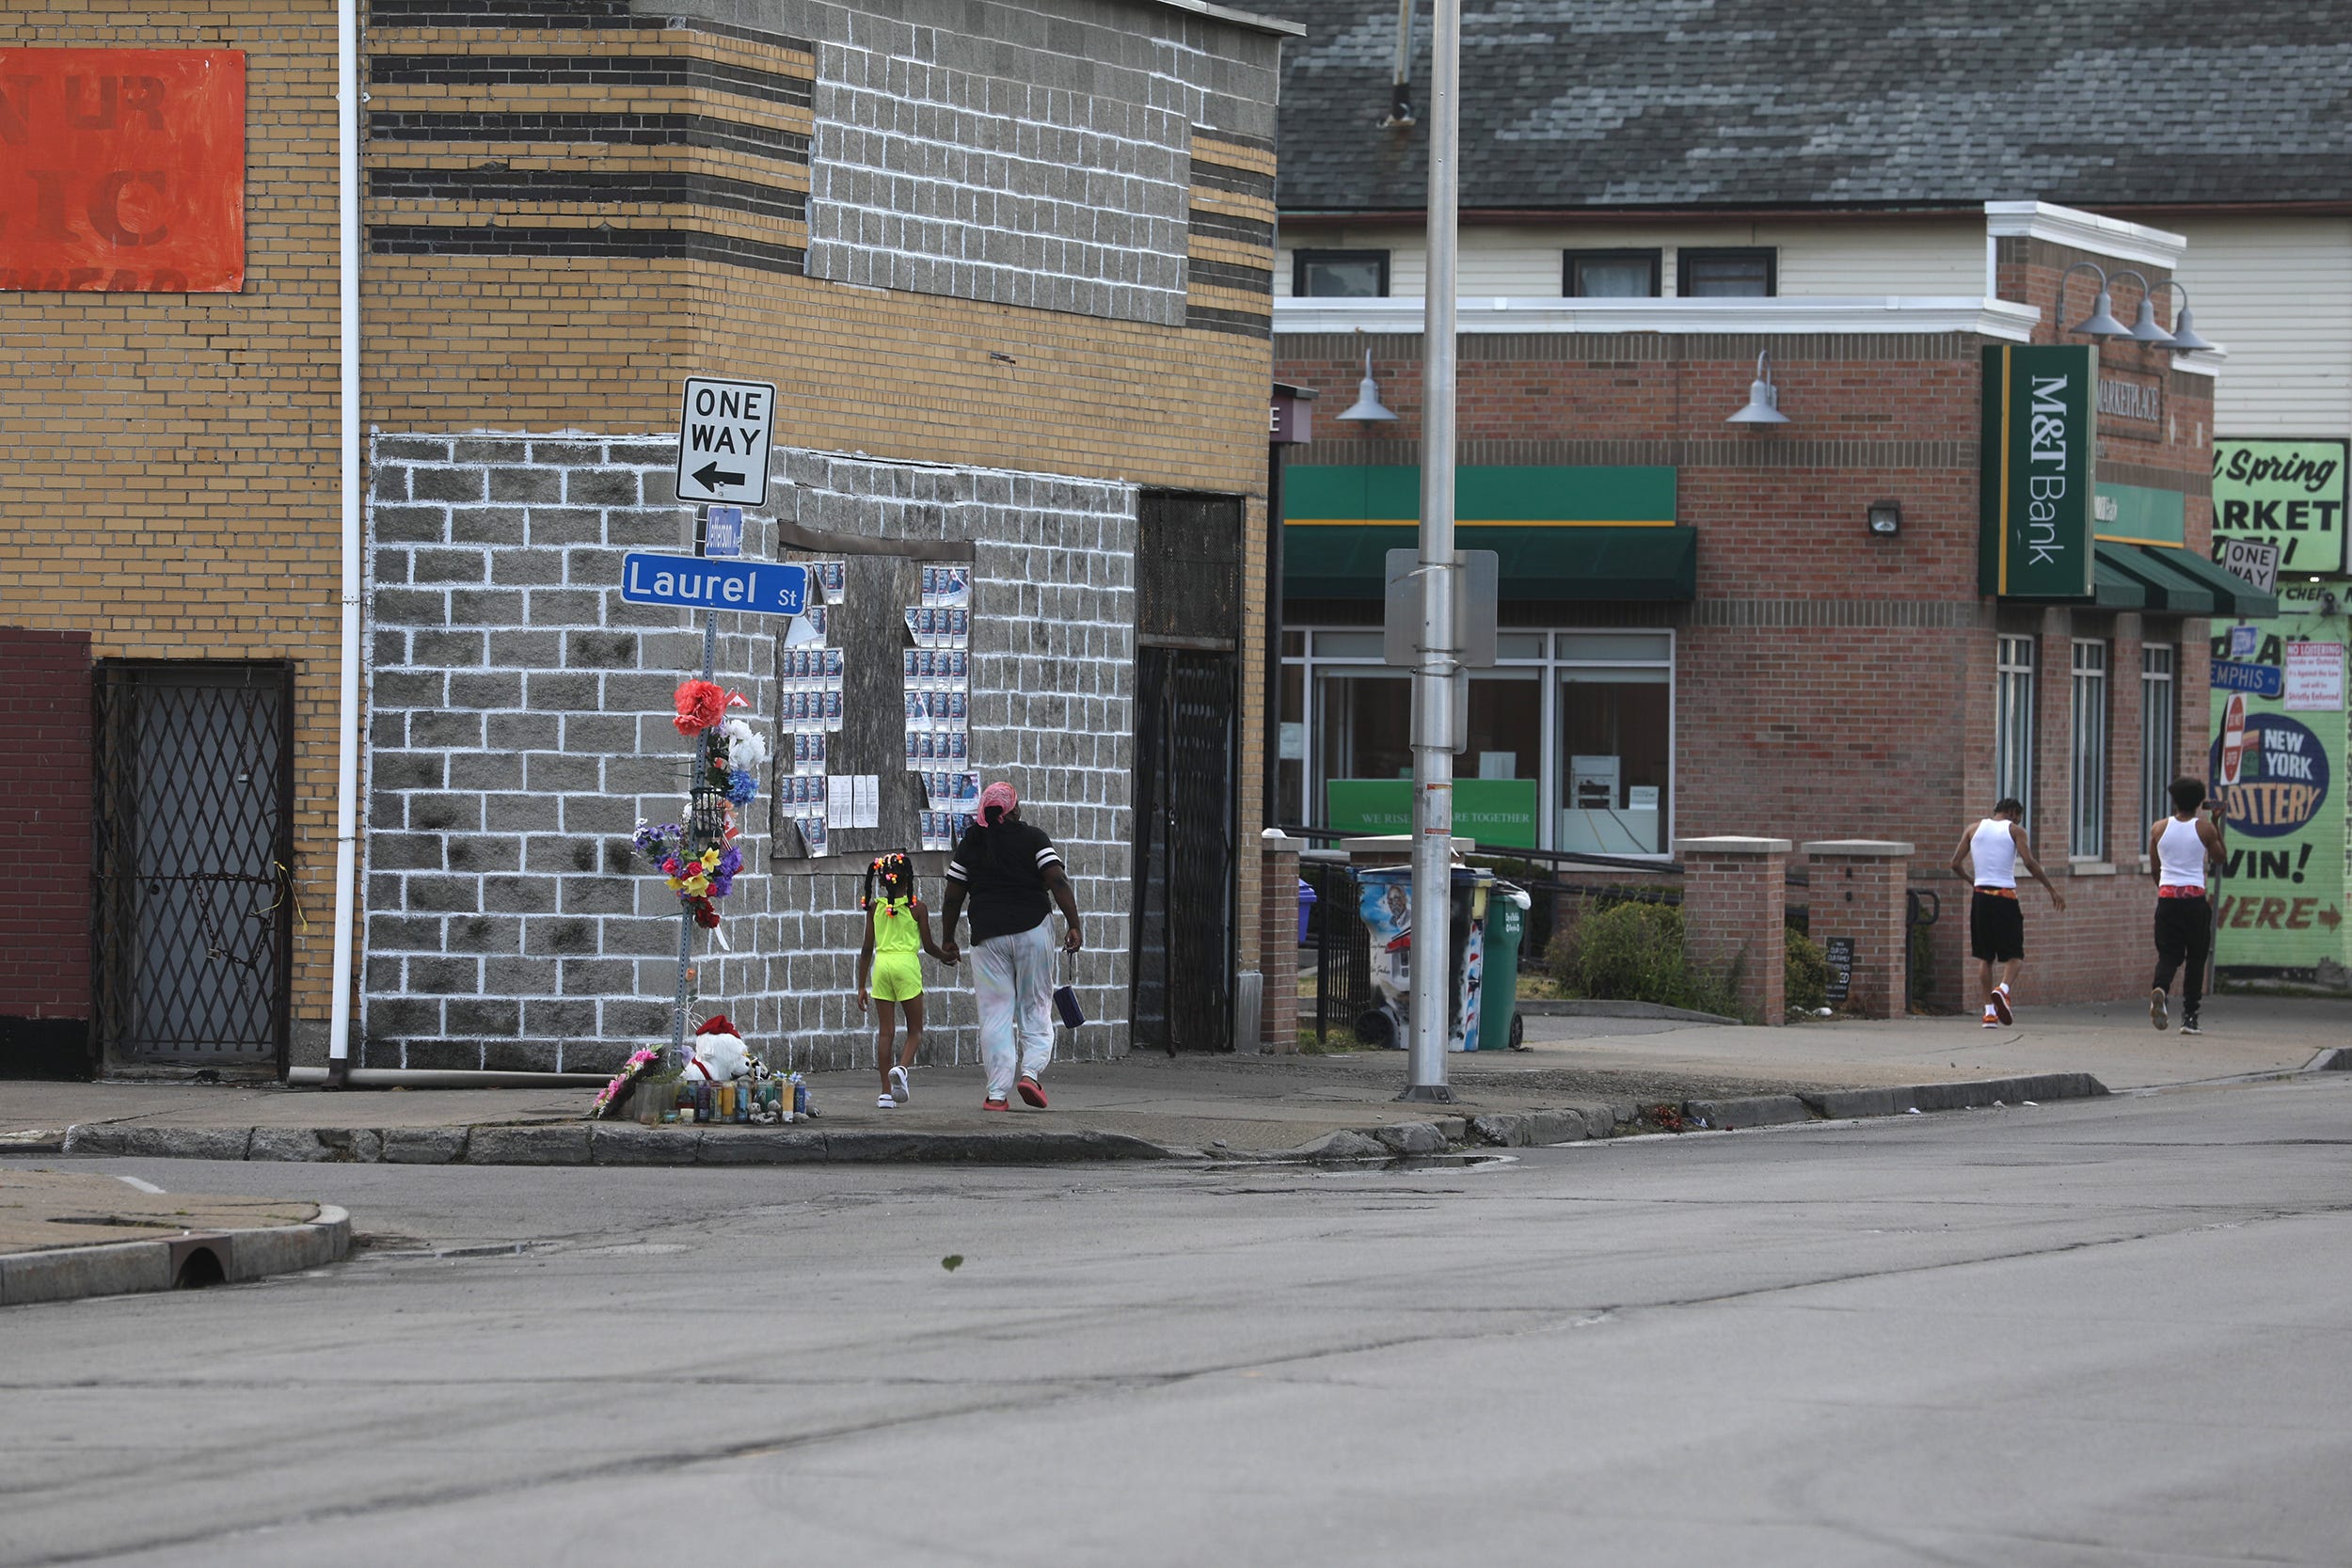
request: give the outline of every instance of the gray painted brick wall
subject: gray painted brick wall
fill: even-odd
[[[644,0],[640,11],[699,15],[811,40],[817,50],[806,273],[834,281],[1174,325],[1184,325],[1191,129],[1198,125],[1271,145],[1278,80],[1278,40],[1261,32],[1134,0],[906,0],[886,14],[805,0]]]
[[[675,684],[699,670],[701,633],[680,611],[624,604],[616,587],[625,550],[678,548],[689,526],[670,489],[673,446],[666,437],[379,436],[373,444],[368,682],[371,731],[361,1062],[373,1066],[607,1070],[636,1046],[666,1038],[677,930],[676,899],[626,848],[634,822],[676,820],[683,807],[686,747],[668,720]],[[978,770],[1014,783],[1031,816],[1061,844],[1089,931],[1079,980],[1090,1020],[1073,1045],[1089,1056],[1125,1051],[1134,691],[1134,488],[1063,478],[782,451],[772,459],[771,514],[823,531],[869,536],[970,540],[976,547],[972,743]],[[871,1063],[871,1031],[853,1006],[859,879],[771,860],[769,781],[745,818],[746,873],[723,907],[729,951],[696,934],[698,1006],[729,1013],[758,1046],[803,1068]],[[721,629],[719,678],[750,697],[754,721],[773,732],[775,623],[736,615]],[[968,975],[933,969],[928,1059],[976,1059]],[[746,553],[773,557],[773,521],[752,518]]]

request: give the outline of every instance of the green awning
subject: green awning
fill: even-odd
[[[2133,546],[2113,546],[2102,544],[2095,546],[2093,580],[2093,602],[2102,609],[2135,610],[2145,608],[2150,601],[2145,583],[2122,566],[2113,557],[2113,552]]]
[[[1485,526],[1465,523],[1456,528],[1456,547],[1496,551],[1502,597],[1509,600],[1613,600],[1688,601],[1695,598],[1696,529],[1678,526]],[[1289,523],[1283,529],[1283,590],[1286,598],[1383,599],[1388,550],[1416,547],[1417,530],[1407,524]]]
[[[2144,608],[2190,615],[2208,615],[2214,610],[2214,597],[2209,588],[2168,566],[2160,558],[2174,552],[2150,549],[2139,546],[2101,542],[2096,546],[2095,576],[2100,591],[2098,601],[2104,607],[2129,608],[2122,604],[2111,605],[2105,589],[2110,578],[2119,578],[2141,589]]]
[[[2214,613],[2247,620],[2273,617],[2280,612],[2277,594],[2263,592],[2197,551],[2186,549],[2144,549],[2142,553],[2159,559],[2164,565],[2205,586],[2215,598]]]

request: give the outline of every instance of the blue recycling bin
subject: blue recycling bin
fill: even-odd
[[[1297,942],[1300,946],[1308,945],[1311,939],[1311,908],[1319,901],[1312,886],[1303,879],[1297,879]]]

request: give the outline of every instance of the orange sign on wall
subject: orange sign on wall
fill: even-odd
[[[244,278],[245,56],[242,51],[92,49],[0,49],[0,291],[238,292]]]

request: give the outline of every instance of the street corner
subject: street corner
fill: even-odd
[[[0,1170],[0,1307],[250,1281],[338,1262],[349,1254],[350,1216],[339,1207],[302,1200],[167,1193],[110,1176],[34,1168]]]

